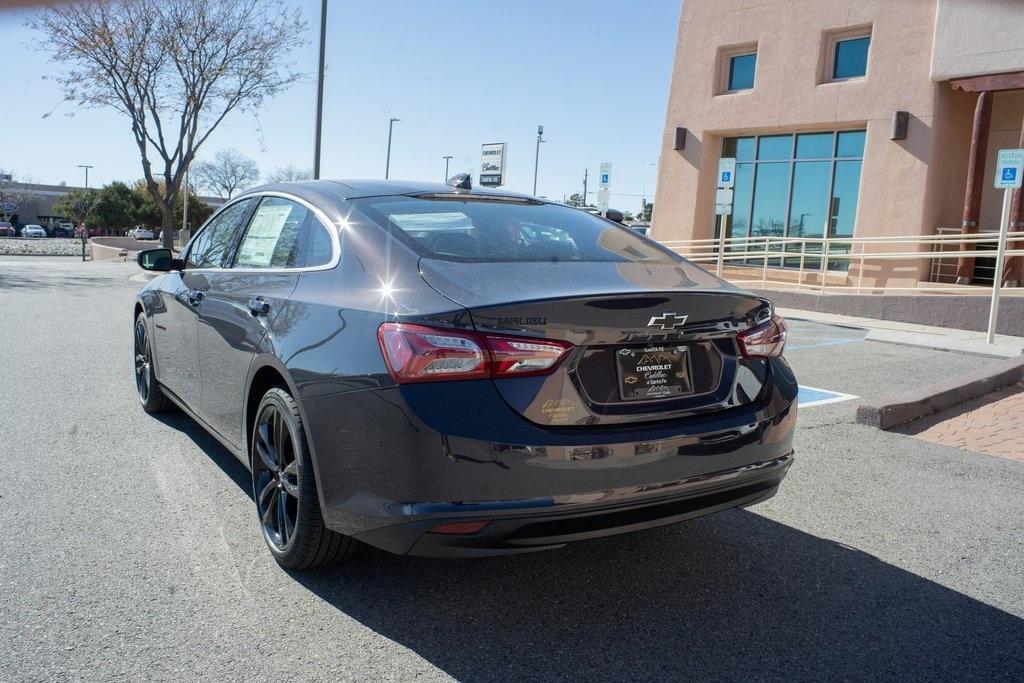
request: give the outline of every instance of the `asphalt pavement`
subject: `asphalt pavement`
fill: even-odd
[[[0,257],[0,560],[0,680],[79,679],[544,679],[927,679],[1020,680],[1024,675],[1024,463],[955,450],[853,423],[856,398],[801,409],[795,463],[778,496],[757,506],[641,533],[582,543],[556,551],[498,559],[451,561],[396,557],[369,548],[343,568],[310,575],[285,573],[272,561],[259,535],[245,467],[180,413],[157,419],[142,412],[135,399],[131,365],[131,304],[140,286],[134,264]],[[871,399],[988,364],[988,358],[866,341],[862,330],[795,321],[788,356],[802,385]]]

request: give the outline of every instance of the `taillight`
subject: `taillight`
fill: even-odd
[[[390,373],[397,383],[405,383],[505,377],[528,376],[550,373],[566,357],[573,347],[570,343],[552,340],[494,336],[409,324],[388,322],[381,325],[378,331],[378,340]]]
[[[736,337],[741,355],[745,358],[774,357],[782,355],[788,332],[788,329],[783,319],[776,314],[770,320],[762,324],[744,331]]]
[[[560,363],[572,348],[572,344],[548,340],[541,340],[485,336],[484,338],[490,352],[492,364],[491,369],[492,376],[525,376],[549,373],[559,362]]]
[[[414,324],[383,323],[378,330],[378,339],[392,377],[399,383],[484,378],[489,376],[488,360],[476,334],[439,330]]]

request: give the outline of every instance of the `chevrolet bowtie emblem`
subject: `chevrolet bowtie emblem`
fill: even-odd
[[[673,312],[668,312],[658,316],[652,316],[648,323],[648,327],[659,327],[663,330],[671,330],[679,328],[685,324],[688,316],[684,315],[680,316]]]

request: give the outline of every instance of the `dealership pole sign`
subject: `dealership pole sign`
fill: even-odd
[[[479,186],[496,187],[505,184],[506,164],[506,143],[490,143],[482,145],[479,179]]]

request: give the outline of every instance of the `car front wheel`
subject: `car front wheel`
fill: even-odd
[[[312,569],[342,562],[352,554],[355,544],[351,538],[327,529],[324,524],[318,500],[315,479],[303,424],[295,401],[283,388],[275,387],[266,392],[258,407],[251,435],[252,480],[258,518],[265,542],[279,564],[287,569],[300,570]]]
[[[143,313],[139,313],[136,319],[134,333],[134,358],[135,380],[138,396],[143,409],[149,413],[158,413],[168,409],[170,404],[155,377],[153,361],[152,345]]]

